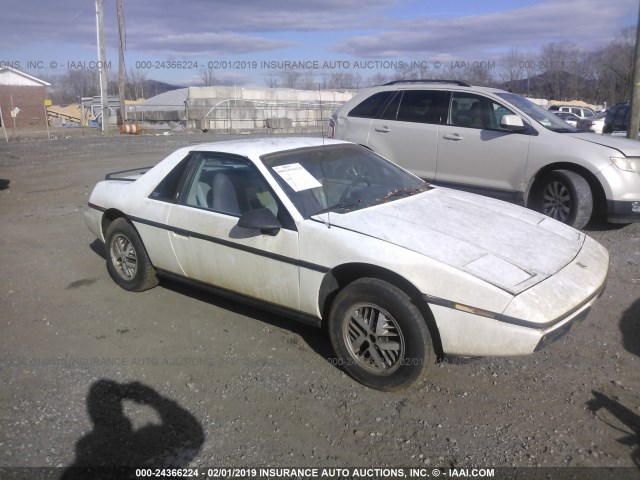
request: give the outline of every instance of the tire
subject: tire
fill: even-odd
[[[537,190],[536,210],[548,216],[578,229],[582,229],[589,221],[593,212],[593,194],[587,181],[580,174],[566,170],[557,170],[549,173],[542,179]]]
[[[432,339],[425,321],[419,310],[406,293],[394,286],[381,280],[372,278],[362,278],[351,283],[338,293],[330,309],[328,325],[330,339],[336,355],[338,365],[342,366],[354,379],[367,386],[378,390],[389,391],[398,390],[409,386],[425,376],[428,369],[435,361]],[[374,331],[370,328],[375,324]]]
[[[114,281],[125,290],[139,292],[152,288],[158,284],[157,274],[149,259],[143,244],[135,228],[123,218],[118,218],[109,225],[105,237],[105,251],[107,270]]]

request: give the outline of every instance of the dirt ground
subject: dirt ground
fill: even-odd
[[[86,464],[113,464],[125,458],[136,461],[152,456],[163,464],[189,466],[372,467],[640,467],[640,225],[590,225],[585,231],[607,247],[611,255],[611,271],[606,291],[587,319],[569,334],[540,353],[516,358],[449,359],[433,367],[427,381],[404,393],[382,393],[360,386],[333,364],[331,347],[325,332],[166,281],[145,293],[129,293],[119,288],[107,275],[102,248],[85,226],[83,212],[93,185],[111,171],[154,164],[178,147],[232,137],[208,134],[100,135],[58,130],[55,139],[22,138],[0,143],[0,467],[62,467]],[[604,470],[599,478],[619,478],[640,473],[632,469]]]

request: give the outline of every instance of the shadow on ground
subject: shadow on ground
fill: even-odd
[[[622,344],[627,351],[639,357],[640,357],[640,299],[638,299],[624,312],[619,325],[622,335]]]
[[[90,249],[104,260],[106,260],[105,247],[104,243],[97,239],[96,238],[89,246]]]
[[[87,398],[87,410],[93,424],[93,430],[76,443],[74,463],[64,471],[60,480],[85,480],[89,478],[114,479],[135,478],[135,468],[184,468],[196,456],[204,442],[204,431],[197,419],[175,402],[159,394],[152,388],[137,382],[122,384],[109,380],[101,379],[91,385]],[[154,410],[161,423],[149,423],[138,429],[134,429],[132,419],[125,414],[124,401],[132,402],[138,406],[147,406]]]
[[[199,300],[240,315],[251,318],[281,329],[300,335],[306,344],[315,352],[326,360],[334,358],[334,353],[329,341],[329,337],[326,328],[319,329],[313,326],[302,323],[293,319],[236,301],[231,300],[211,292],[205,288],[198,288],[171,278],[161,277],[160,285],[182,295]]]
[[[609,396],[594,390],[592,392],[594,398],[590,400],[586,403],[587,409],[593,413],[596,417],[606,424],[624,434],[622,437],[617,439],[619,443],[626,445],[632,448],[631,458],[638,467],[640,467],[640,416],[622,404],[616,396]],[[607,419],[612,415],[619,422],[623,424],[626,429],[623,429],[613,424]],[[601,410],[609,411],[609,415],[604,415]]]
[[[201,289],[174,279],[160,276],[160,286],[189,297],[208,303],[212,305],[268,324],[275,327],[300,335],[308,346],[319,355],[328,360],[335,357],[333,350],[329,342],[329,338],[325,327],[321,331],[315,327],[304,324],[290,318],[282,316],[223,297],[203,288]],[[96,239],[88,247],[104,260],[106,260],[104,243]]]

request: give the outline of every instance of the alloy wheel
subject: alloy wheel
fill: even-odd
[[[130,280],[135,277],[137,270],[137,255],[134,247],[128,237],[121,233],[119,233],[112,238],[110,249],[111,260],[115,269],[119,276],[126,280]]]
[[[566,222],[571,213],[572,204],[571,193],[564,183],[554,180],[546,184],[542,194],[542,205],[544,214],[562,222]]]
[[[353,359],[363,368],[378,373],[384,372],[389,373],[394,371],[401,365],[405,352],[405,344],[402,332],[394,318],[387,312],[376,305],[368,304],[360,304],[354,306],[348,318],[344,323],[343,332],[344,340]]]

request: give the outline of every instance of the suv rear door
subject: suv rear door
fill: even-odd
[[[475,93],[452,91],[447,125],[440,125],[437,152],[437,168],[435,183],[445,185],[507,200],[521,200],[522,185],[528,154],[530,137],[530,133],[515,133],[500,128],[500,122],[503,115],[511,115],[515,113],[489,97]]]
[[[418,176],[430,180],[435,179],[439,125],[446,120],[449,92],[442,90],[414,89],[398,90],[387,104],[385,109],[378,117],[373,119],[370,125],[367,145],[374,151],[387,158],[391,159]]]

